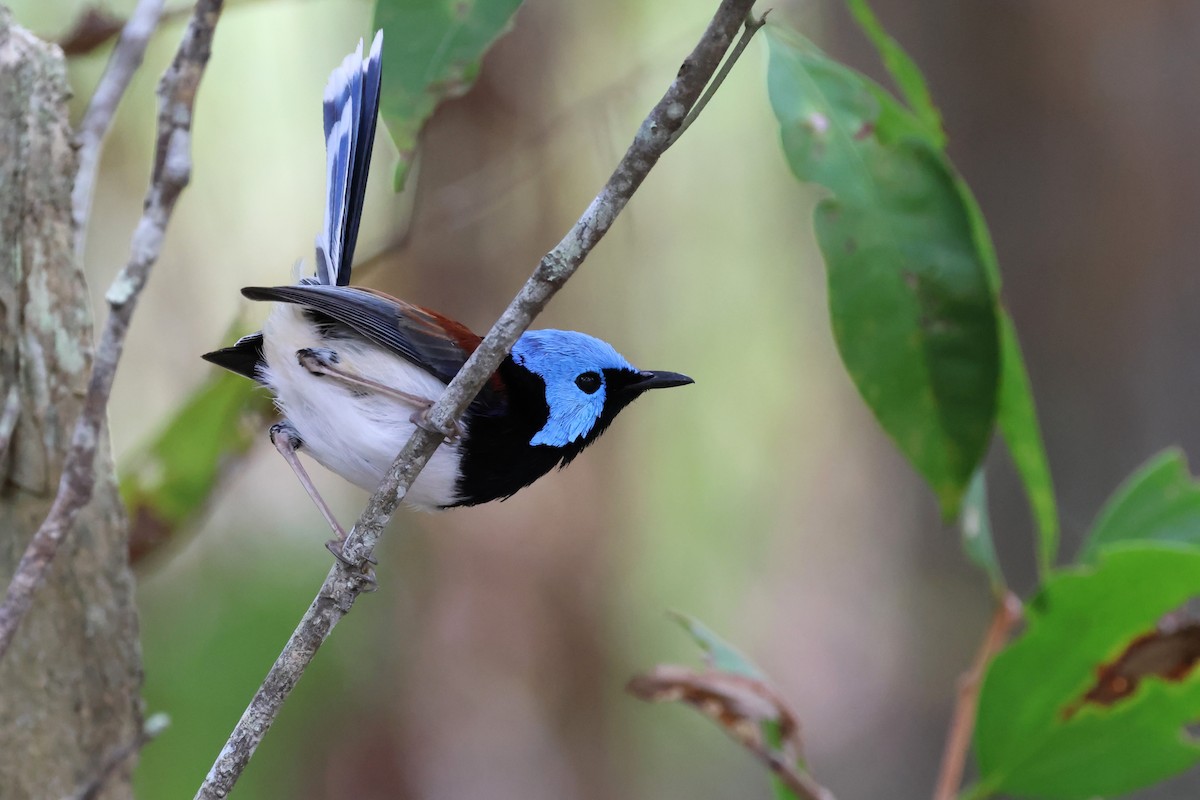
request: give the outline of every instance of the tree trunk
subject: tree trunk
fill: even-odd
[[[19,416],[7,451],[0,450],[0,586],[6,586],[24,549],[49,509],[91,367],[92,325],[86,284],[73,252],[71,191],[76,165],[66,105],[69,95],[62,53],[13,23],[9,11],[0,5],[0,405],[15,385],[19,399]],[[133,582],[127,559],[126,527],[105,431],[96,456],[97,489],[64,544],[0,668],[0,794],[7,800],[74,797],[108,772],[121,750],[136,742],[141,728],[141,665]],[[124,757],[92,798],[132,798],[130,779],[133,757]]]

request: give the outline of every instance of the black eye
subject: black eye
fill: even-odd
[[[600,375],[596,372],[591,371],[580,374],[575,381],[576,385],[584,392],[588,394],[593,394],[600,388],[602,381]]]

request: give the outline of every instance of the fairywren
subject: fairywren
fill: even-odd
[[[271,428],[271,437],[337,535],[329,548],[338,554],[345,534],[313,485],[296,454],[302,449],[325,467],[366,490],[373,490],[427,411],[482,339],[466,327],[440,314],[374,290],[348,286],[371,157],[380,96],[382,35],[379,31],[364,61],[361,43],[331,74],[323,97],[327,164],[327,198],[323,229],[316,242],[316,274],[292,286],[243,288],[246,298],[275,302],[262,331],[242,338],[232,346],[203,355],[206,360],[260,382],[271,390],[284,419]],[[406,504],[425,510],[471,505],[509,497],[557,466],[565,466],[601,434],[623,408],[647,390],[693,383],[686,375],[638,370],[606,342],[579,332],[538,329],[524,334],[459,420],[456,434],[440,445],[405,497]]]

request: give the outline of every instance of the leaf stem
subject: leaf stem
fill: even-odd
[[[1013,628],[1022,616],[1022,602],[1013,592],[1006,592],[999,600],[990,625],[969,670],[959,680],[956,703],[947,737],[933,800],[955,800],[960,788],[968,751],[972,738],[978,703],[980,686],[985,672],[991,660],[1006,644]],[[980,782],[959,799],[986,797],[992,791]]]

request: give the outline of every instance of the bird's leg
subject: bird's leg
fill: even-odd
[[[313,375],[331,377],[348,386],[382,394],[418,407],[409,419],[413,424],[444,436],[450,443],[461,439],[462,431],[457,422],[453,423],[446,430],[435,426],[429,421],[428,412],[433,407],[434,401],[390,387],[373,380],[354,375],[337,366],[340,360],[336,352],[327,348],[304,348],[296,352],[298,363]]]
[[[326,542],[326,546],[335,557],[348,567],[357,569],[359,565],[354,564],[345,559],[341,551],[347,535],[316,488],[298,457],[297,452],[302,445],[302,441],[295,427],[289,421],[285,420],[271,426],[269,430],[270,439],[278,451],[292,469],[302,486],[309,495],[335,534],[336,538]],[[371,563],[375,563],[373,559],[367,559]]]

